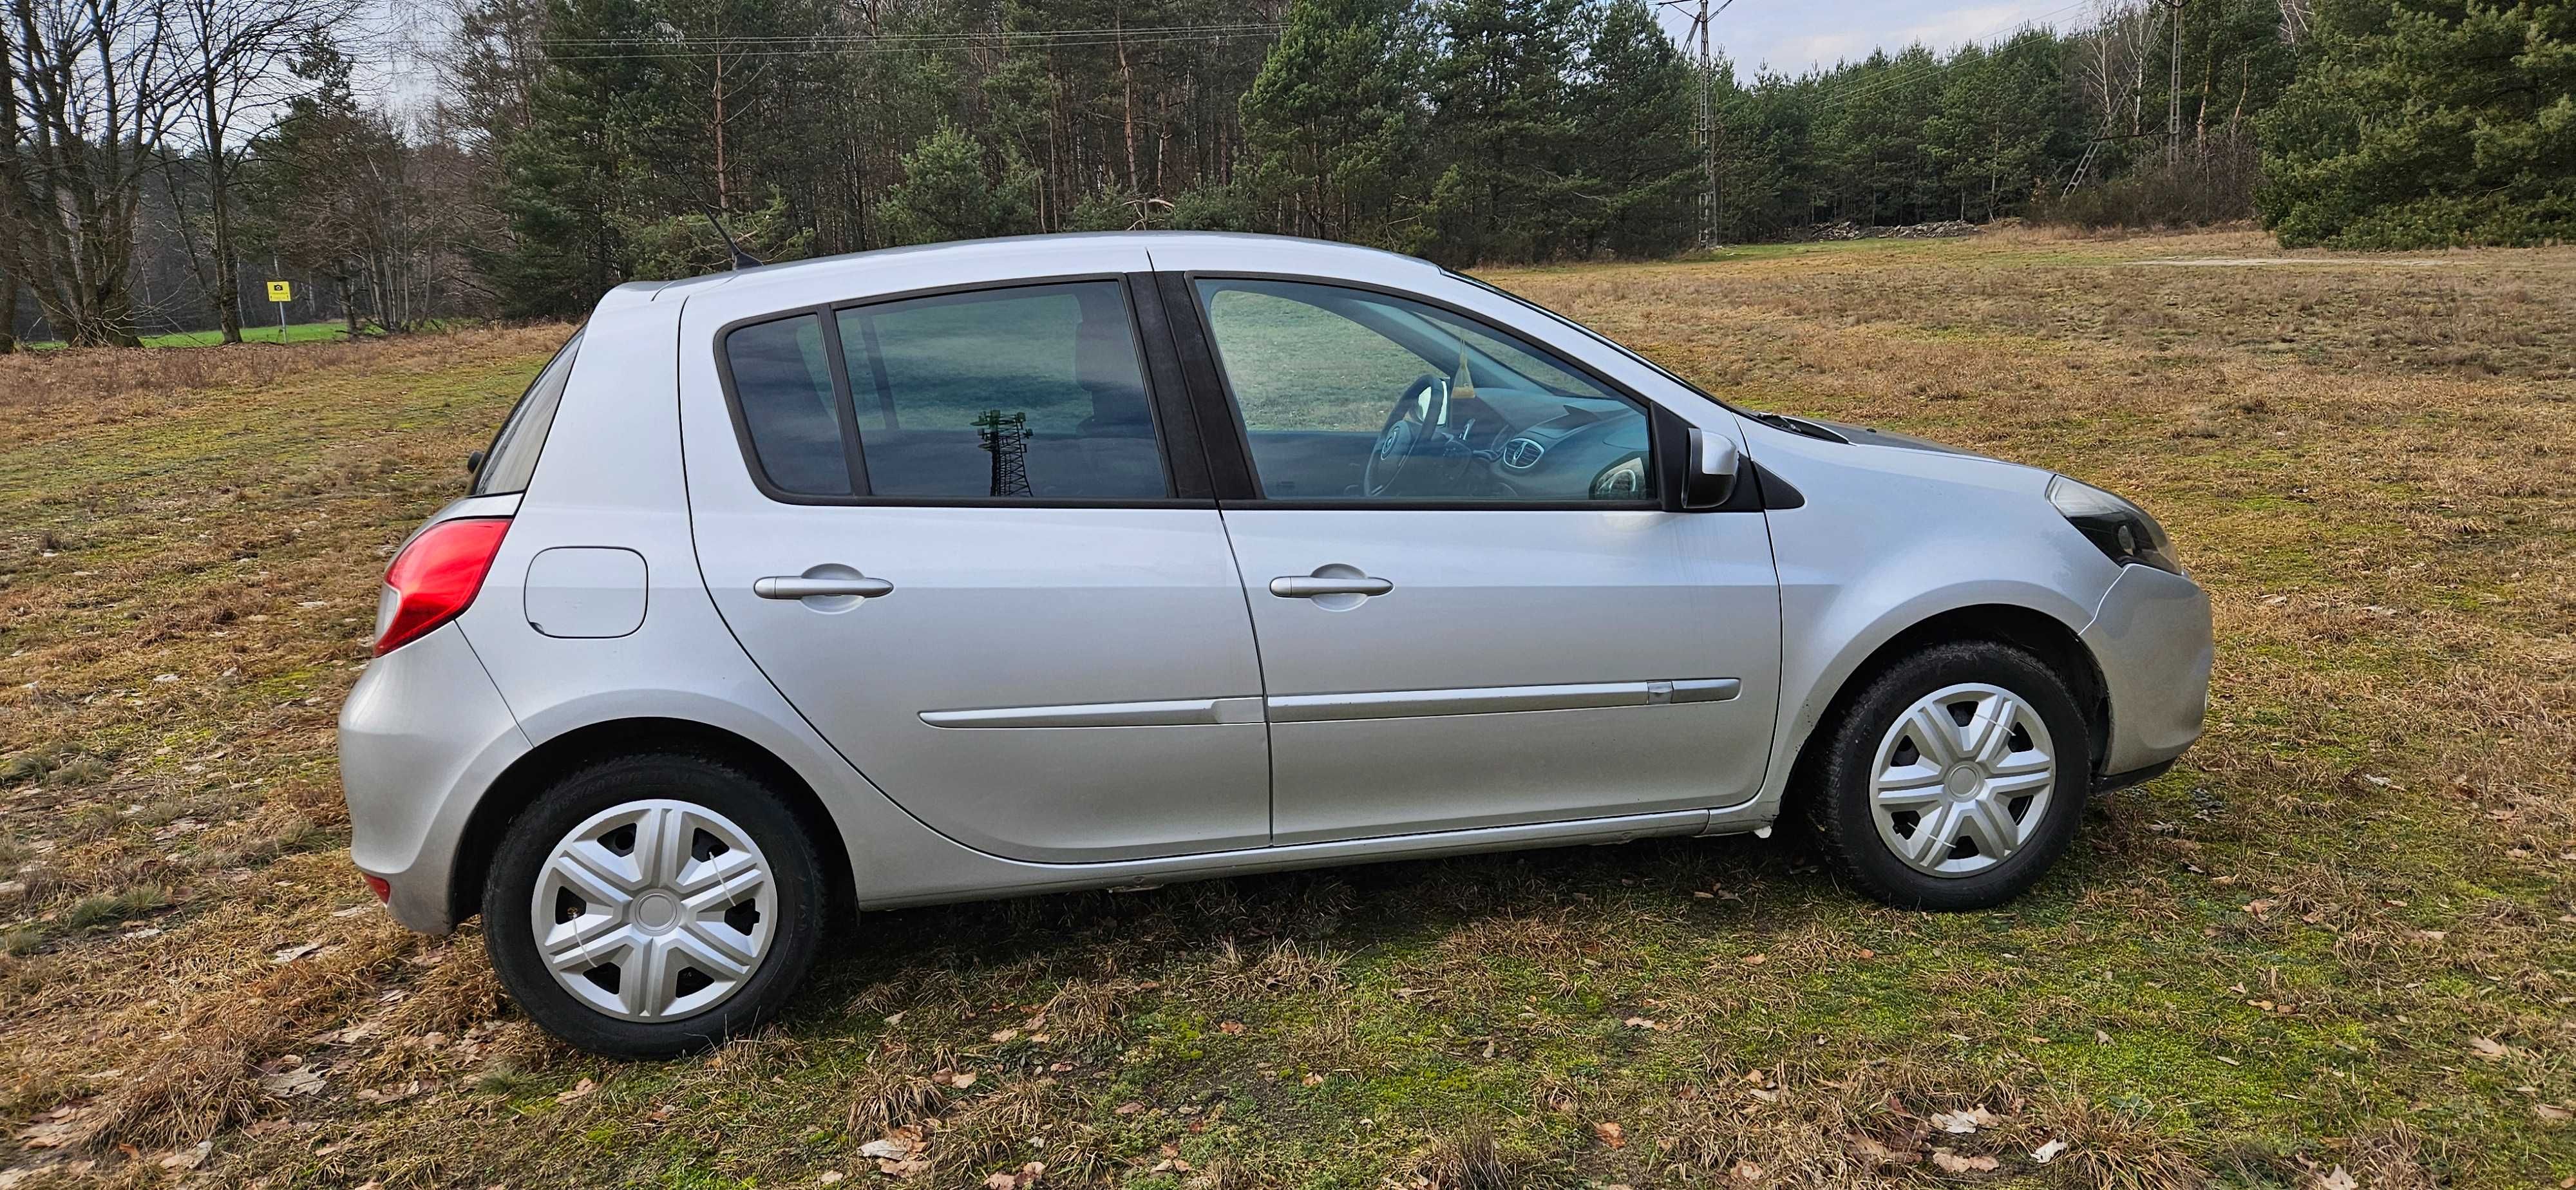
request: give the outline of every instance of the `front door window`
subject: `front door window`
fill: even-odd
[[[1364,290],[1272,280],[1210,279],[1197,283],[1227,384],[1239,412],[1262,495],[1271,500],[1518,503],[1529,504],[1651,504],[1649,424],[1645,409],[1532,344],[1431,305]]]

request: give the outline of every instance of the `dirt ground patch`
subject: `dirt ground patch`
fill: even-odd
[[[1898,429],[2062,471],[2140,499],[2166,523],[2215,602],[2221,644],[2208,737],[2169,776],[2098,801],[2066,865],[2019,904],[1970,916],[1890,912],[1835,887],[1790,841],[1686,841],[1360,868],[864,916],[786,1022],[710,1056],[668,1063],[605,1064],[551,1043],[499,998],[476,935],[424,940],[390,925],[348,869],[330,728],[364,660],[377,580],[394,542],[462,484],[460,466],[566,329],[492,331],[338,346],[152,353],[152,375],[90,352],[0,362],[0,1185],[519,1186],[1077,1185],[1180,1186],[2204,1185],[2539,1186],[2576,1175],[2576,448],[2576,249],[2455,253],[2436,270],[2306,253],[2306,268],[2136,268],[2147,259],[2272,257],[2252,234],[2080,239],[2020,231],[1956,240],[1794,246],[1690,262],[1500,271],[1490,279],[1599,327],[1732,401]]]

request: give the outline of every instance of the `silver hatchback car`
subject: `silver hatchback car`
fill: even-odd
[[[2028,888],[2069,845],[2088,794],[2159,773],[2199,735],[2212,657],[2210,608],[2151,516],[2076,480],[1888,434],[1730,407],[1586,328],[1475,280],[1377,250],[1267,236],[1148,233],[1024,238],[884,251],[613,290],[535,381],[477,464],[473,487],[407,541],[386,575],[373,661],[342,711],[340,748],[357,865],[402,923],[437,932],[478,911],[502,982],[531,1017],[582,1048],[648,1056],[705,1046],[774,1012],[807,974],[833,912],[1487,850],[1753,832],[1795,815],[1853,885],[1897,905],[1966,910]]]

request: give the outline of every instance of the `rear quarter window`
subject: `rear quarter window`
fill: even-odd
[[[838,398],[819,317],[810,313],[739,327],[723,338],[727,378],[760,468],[774,487],[792,493],[847,496],[853,493],[849,461],[841,431]]]
[[[469,493],[478,496],[523,492],[528,486],[569,378],[582,337],[578,330],[558,351],[523,394],[495,436]]]

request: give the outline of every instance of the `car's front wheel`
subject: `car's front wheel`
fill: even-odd
[[[512,825],[492,863],[485,892],[486,939],[496,971],[515,1002],[549,1031],[584,1050],[616,1056],[657,1058],[705,1047],[757,1025],[791,996],[811,966],[821,919],[819,863],[794,813],[766,783],[718,759],[676,753],[618,757],[580,769],[550,786]]]
[[[1803,797],[1823,854],[1846,877],[1873,896],[1896,906],[1946,910],[1977,910],[2006,901],[2033,885],[2068,847],[2081,818],[2090,779],[2086,721],[2063,680],[2032,653],[1990,640],[1937,645],[1900,660],[1868,681],[1829,730]]]

